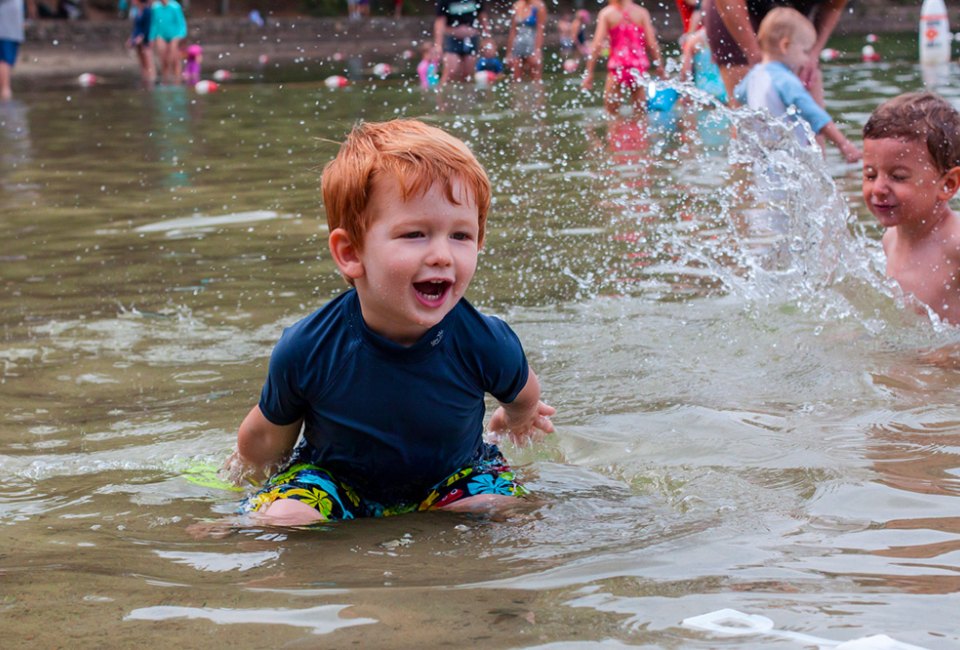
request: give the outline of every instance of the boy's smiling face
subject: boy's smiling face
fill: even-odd
[[[354,280],[366,324],[377,333],[399,344],[411,345],[446,316],[463,296],[476,270],[479,247],[479,214],[474,198],[460,180],[453,180],[453,196],[460,201],[459,205],[448,201],[442,186],[434,183],[425,194],[411,196],[406,202],[401,198],[399,185],[394,178],[381,176],[375,179],[368,206],[371,222],[364,236],[362,251],[354,251],[355,261],[345,266],[338,263],[343,273]]]
[[[932,228],[938,220],[937,210],[947,205],[940,196],[945,176],[938,171],[925,144],[921,142],[889,138],[876,139],[866,138],[863,147],[863,179],[862,190],[865,203],[883,227],[888,228],[903,226],[906,230],[923,231]]]

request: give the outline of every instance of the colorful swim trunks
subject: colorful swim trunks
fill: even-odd
[[[363,497],[355,487],[334,477],[330,472],[314,464],[294,460],[287,468],[273,476],[260,490],[244,501],[240,508],[239,513],[254,513],[278,499],[294,499],[305,503],[316,509],[326,520],[347,520],[362,517],[380,517],[441,508],[464,498],[484,494],[491,494],[521,497],[528,494],[528,490],[517,481],[514,473],[496,446],[485,443],[481,456],[473,465],[462,468],[436,484],[419,500],[386,504]]]

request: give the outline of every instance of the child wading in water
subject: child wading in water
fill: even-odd
[[[225,467],[237,482],[271,476],[262,489],[247,500],[242,508],[273,524],[296,525],[434,509],[475,510],[507,505],[526,493],[496,446],[482,441],[486,392],[501,402],[489,426],[520,444],[554,429],[549,419],[555,410],[540,401],[540,385],[513,330],[501,320],[481,314],[463,297],[475,271],[490,201],[490,183],[484,170],[462,141],[413,119],[356,126],[322,174],[322,188],[329,228],[329,250],[340,272],[352,288],[284,332],[273,353],[260,400],[240,425],[237,449]]]
[[[152,88],[156,78],[156,72],[150,40],[151,15],[150,0],[133,0],[131,11],[133,18],[131,35],[127,42],[127,46],[135,50],[140,65],[142,82],[146,88]]]
[[[880,105],[872,114],[864,127],[863,196],[867,206],[885,229],[882,241],[887,260],[886,274],[898,282],[905,293],[911,294],[949,323],[960,325],[960,218],[948,205],[960,186],[960,113],[942,98],[932,93],[910,93],[899,96]]]
[[[797,74],[802,65],[808,61],[817,37],[813,24],[796,9],[778,7],[769,12],[761,21],[757,35],[762,55],[761,63],[753,67],[735,89],[736,101],[755,109],[765,108],[774,116],[796,121],[797,117],[788,111],[793,106],[797,115],[809,124],[814,134],[821,135],[834,142],[846,160],[851,163],[861,158],[861,151],[844,136],[828,114],[814,99],[804,86]],[[797,138],[803,144],[808,143],[805,133],[798,123]]]
[[[643,79],[650,67],[654,67],[657,74],[663,78],[664,73],[655,31],[648,11],[629,0],[610,0],[610,4],[599,12],[591,51],[587,59],[585,75],[582,84],[584,89],[592,89],[596,60],[609,38],[608,73],[604,88],[604,106],[609,114],[614,115],[619,111],[623,96],[627,96],[636,111],[644,110],[646,97]]]

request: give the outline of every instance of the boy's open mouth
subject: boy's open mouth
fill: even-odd
[[[435,302],[442,299],[452,284],[449,280],[440,280],[432,281],[415,282],[413,286],[419,296],[426,301],[431,302]]]

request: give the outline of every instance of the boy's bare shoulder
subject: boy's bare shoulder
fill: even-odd
[[[939,236],[942,240],[946,254],[955,260],[960,261],[960,215],[952,211],[949,214],[944,220],[943,227],[940,229]]]

